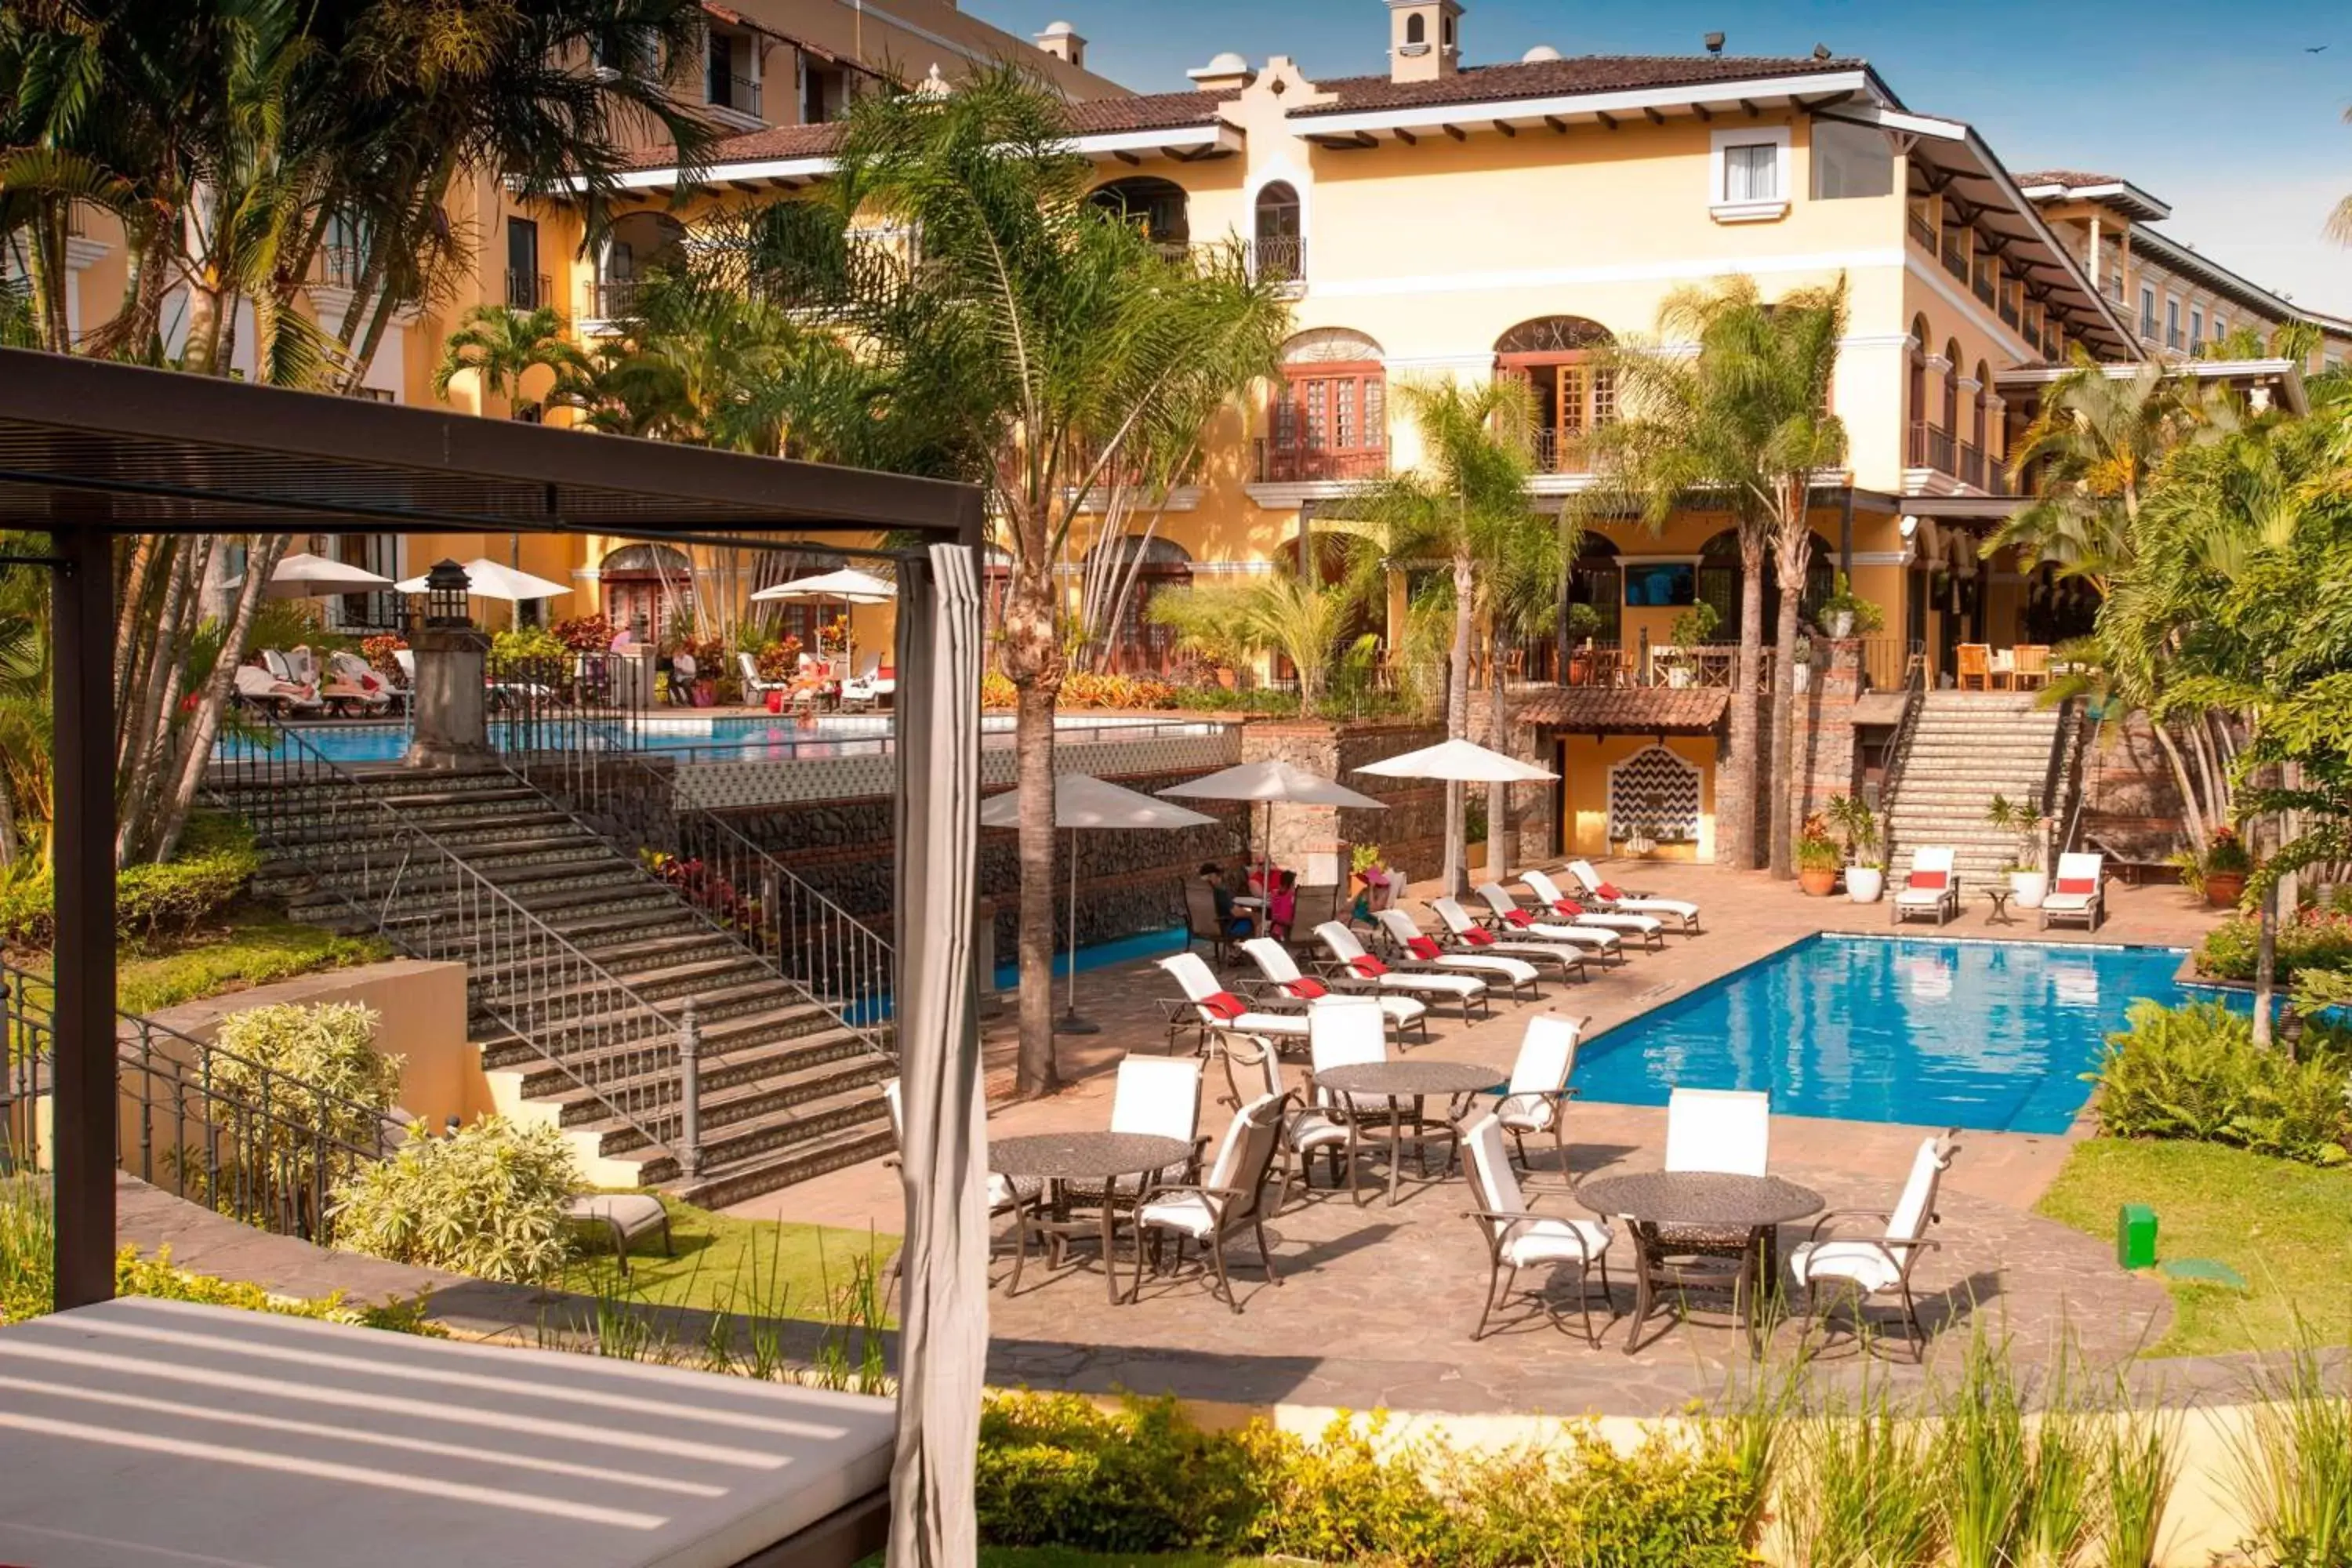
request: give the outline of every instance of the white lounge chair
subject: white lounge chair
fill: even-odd
[[[1504,1152],[1501,1124],[1494,1114],[1479,1117],[1464,1130],[1471,1183],[1478,1206],[1468,1215],[1478,1224],[1490,1251],[1490,1275],[1474,1342],[1482,1339],[1496,1306],[1512,1293],[1521,1268],[1546,1268],[1546,1287],[1559,1268],[1572,1268],[1578,1276],[1584,1331],[1589,1343],[1598,1349],[1599,1338],[1591,1312],[1592,1276],[1597,1272],[1603,1303],[1611,1303],[1606,1258],[1615,1235],[1604,1219],[1540,1215],[1532,1211]],[[1559,1315],[1546,1288],[1531,1291],[1541,1309],[1558,1323]]]
[[[1789,1267],[1796,1283],[1806,1289],[1812,1316],[1826,1321],[1825,1304],[1833,1309],[1840,1297],[1849,1301],[1855,1335],[1861,1334],[1863,1305],[1873,1296],[1893,1294],[1899,1298],[1903,1321],[1911,1335],[1916,1357],[1924,1359],[1925,1333],[1917,1316],[1909,1279],[1919,1253],[1939,1245],[1925,1237],[1927,1227],[1940,1219],[1934,1209],[1941,1176],[1958,1148],[1949,1133],[1921,1141],[1896,1206],[1892,1210],[1836,1210],[1818,1219],[1808,1240],[1791,1250]],[[1824,1238],[1835,1223],[1857,1219],[1875,1219],[1885,1223],[1875,1236]]]
[[[1461,1005],[1465,1023],[1473,1020],[1472,1006],[1487,1007],[1488,987],[1485,981],[1466,974],[1421,968],[1392,965],[1370,954],[1345,923],[1330,920],[1315,926],[1314,932],[1339,971],[1370,981],[1381,989],[1428,998],[1450,998]]]
[[[1567,871],[1583,890],[1584,900],[1606,910],[1648,915],[1664,921],[1678,921],[1685,934],[1697,934],[1700,929],[1700,906],[1691,901],[1654,896],[1623,889],[1601,878],[1590,862],[1579,859],[1569,862]]]
[[[1405,911],[1393,908],[1375,911],[1374,921],[1394,952],[1418,963],[1465,972],[1486,980],[1490,985],[1508,985],[1517,996],[1538,996],[1539,971],[1528,960],[1506,955],[1449,952],[1435,938],[1423,933]]]
[[[1212,1037],[1231,1033],[1272,1037],[1279,1040],[1303,1041],[1309,1036],[1307,1011],[1273,1012],[1256,1008],[1224,987],[1198,954],[1186,952],[1156,962],[1176,980],[1185,994],[1181,1001],[1169,1002],[1168,1031],[1171,1045],[1183,1028],[1197,1028],[1204,1047]]]
[[[1554,940],[1503,936],[1478,924],[1455,899],[1442,898],[1431,900],[1429,907],[1439,918],[1448,937],[1465,952],[1507,955],[1540,964],[1557,965],[1562,977],[1588,978],[1583,948]]]
[[[382,714],[389,710],[395,697],[394,688],[364,659],[348,650],[336,650],[328,655],[328,679],[320,692],[323,700],[342,709],[346,715]]]
[[[1557,1168],[1564,1181],[1569,1174],[1564,1144],[1565,1102],[1576,1093],[1570,1083],[1582,1027],[1587,1021],[1547,1014],[1528,1020],[1507,1089],[1494,1112],[1503,1130],[1511,1135],[1520,1168],[1528,1168],[1524,1137],[1549,1132],[1554,1143]]]
[[[1950,848],[1923,847],[1913,850],[1909,873],[1891,901],[1891,924],[1923,916],[1932,918],[1939,927],[1960,913],[1960,881],[1954,868],[1955,851]]]
[[[1244,1309],[1232,1289],[1223,1254],[1227,1238],[1247,1228],[1253,1235],[1266,1279],[1277,1288],[1282,1282],[1274,1267],[1271,1246],[1264,1227],[1264,1189],[1282,1136],[1283,1101],[1268,1095],[1244,1106],[1229,1127],[1206,1181],[1196,1184],[1167,1184],[1149,1193],[1136,1213],[1139,1239],[1137,1290],[1141,1285],[1143,1239],[1150,1237],[1156,1260],[1162,1234],[1173,1234],[1180,1265],[1185,1242],[1201,1245],[1213,1276],[1213,1292],[1237,1315]]]
[[[1652,915],[1600,912],[1587,908],[1582,902],[1565,894],[1547,873],[1531,869],[1522,873],[1521,882],[1536,894],[1542,907],[1574,923],[1640,937],[1650,947],[1663,946],[1662,933],[1664,922]]]
[[[2104,886],[2103,856],[2095,853],[2070,852],[2060,857],[2057,869],[2040,912],[2040,928],[2046,931],[2056,921],[2082,923],[2088,931],[2096,931],[2104,919]]]
[[[1272,938],[1259,937],[1242,942],[1239,948],[1257,967],[1265,984],[1290,1000],[1309,1004],[1340,991],[1368,994],[1376,989],[1375,981],[1351,975],[1334,975],[1328,982],[1302,973],[1287,949]],[[1381,994],[1377,998],[1391,1025],[1401,1029],[1416,1026],[1426,1038],[1428,1005],[1410,995]]]
[[[771,691],[788,693],[793,689],[791,680],[767,680],[761,676],[755,657],[750,652],[739,650],[736,656],[745,700],[749,703],[755,706],[763,705],[764,695]]]
[[[240,703],[252,710],[273,710],[282,716],[310,715],[323,710],[324,705],[310,688],[285,679],[270,668],[248,664],[238,667],[235,672],[235,693]]]
[[[1587,924],[1547,920],[1521,908],[1499,884],[1490,881],[1481,884],[1475,892],[1488,908],[1495,930],[1517,932],[1520,937],[1574,944],[1601,958],[1622,963],[1624,957],[1621,934]]]
[[[840,696],[843,708],[854,706],[870,708],[877,705],[881,700],[895,694],[895,679],[885,679],[880,674],[880,654],[869,654],[857,674],[843,681]]]

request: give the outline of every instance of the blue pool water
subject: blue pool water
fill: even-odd
[[[2173,979],[2183,957],[2179,950],[1824,935],[1807,940],[1595,1037],[1580,1055],[1574,1079],[1585,1100],[1664,1106],[1672,1086],[1769,1090],[1775,1113],[2048,1134],[2063,1133],[2091,1091],[2080,1076],[2097,1063],[2106,1034],[2121,1026],[2132,1001],[2144,997],[2177,1004],[2188,994]]]
[[[1099,968],[1165,956],[1183,950],[1188,944],[1186,927],[1178,926],[1080,948],[1076,954],[1078,972],[1083,974]],[[999,963],[993,973],[996,989],[1010,989],[1018,985],[1018,961]],[[1053,971],[1057,980],[1069,974],[1072,956],[1068,952],[1056,952]],[[1079,985],[1081,1011],[1085,1001],[1086,984]]]

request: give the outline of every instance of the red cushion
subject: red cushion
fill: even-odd
[[[1614,901],[1622,899],[1626,896],[1613,884],[1605,881],[1597,885],[1595,890],[1599,897]]]
[[[2070,878],[2058,879],[2054,890],[2061,894],[2073,895],[2088,895],[2096,891],[2096,879],[2093,878]]]
[[[1220,1018],[1228,1021],[1237,1019],[1248,1010],[1245,1001],[1231,993],[1220,991],[1203,998],[1200,1005]]]
[[[1390,973],[1389,966],[1378,958],[1366,954],[1349,961],[1349,966],[1359,975],[1369,978],[1378,978]]]
[[[1304,976],[1285,985],[1289,994],[1299,999],[1315,1000],[1329,994],[1328,988],[1318,979]]]
[[[1477,928],[1472,928],[1461,932],[1462,939],[1474,946],[1482,946],[1493,943],[1497,938],[1490,931]]]
[[[1571,918],[1582,915],[1585,911],[1582,906],[1574,900],[1563,899],[1556,903],[1555,908],[1558,913]]]
[[[1405,946],[1417,957],[1426,960],[1434,960],[1440,956],[1442,950],[1435,941],[1426,936],[1418,936],[1409,940]]]
[[[1907,887],[1916,890],[1943,890],[1948,883],[1948,873],[1937,871],[1927,871],[1915,870],[1908,877]]]
[[[1503,917],[1515,927],[1525,928],[1532,927],[1535,923],[1532,916],[1524,910],[1513,910]]]

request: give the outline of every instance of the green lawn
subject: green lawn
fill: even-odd
[[[876,1260],[876,1279],[896,1250],[899,1237],[824,1226],[739,1219],[667,1199],[676,1257],[664,1258],[656,1235],[639,1236],[631,1252],[629,1280],[620,1279],[608,1247],[593,1244],[554,1281],[559,1289],[660,1306],[683,1306],[733,1313],[830,1321],[858,1278],[855,1259],[870,1254]]]
[[[2144,1202],[2157,1211],[2158,1259],[2212,1258],[2229,1264],[2250,1283],[2246,1293],[2217,1285],[2167,1281],[2177,1309],[2173,1327],[2150,1353],[2189,1356],[2295,1344],[2298,1310],[2311,1335],[2325,1343],[2352,1342],[2352,1170],[2326,1170],[2205,1142],[2097,1139],[2081,1144],[2038,1207],[2040,1213],[2112,1243],[2120,1204]]]
[[[268,906],[243,904],[226,912],[218,925],[167,945],[121,948],[118,952],[117,1006],[131,1013],[152,1013],[173,1005],[330,969],[380,961],[393,956],[389,946],[377,939],[340,936],[291,921]],[[42,953],[20,962],[20,967],[45,976],[50,973],[50,955]]]

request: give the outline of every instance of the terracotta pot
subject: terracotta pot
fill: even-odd
[[[2243,896],[2247,874],[2241,871],[2207,872],[2204,878],[2205,896],[2210,906],[2219,909],[2235,909]]]
[[[1839,873],[1835,867],[1820,869],[1800,869],[1798,878],[1801,892],[1810,897],[1827,897],[1835,890]]]
[[[1569,684],[1574,686],[1583,686],[1591,684],[1592,660],[1591,654],[1587,652],[1578,652],[1571,655],[1569,667]]]

